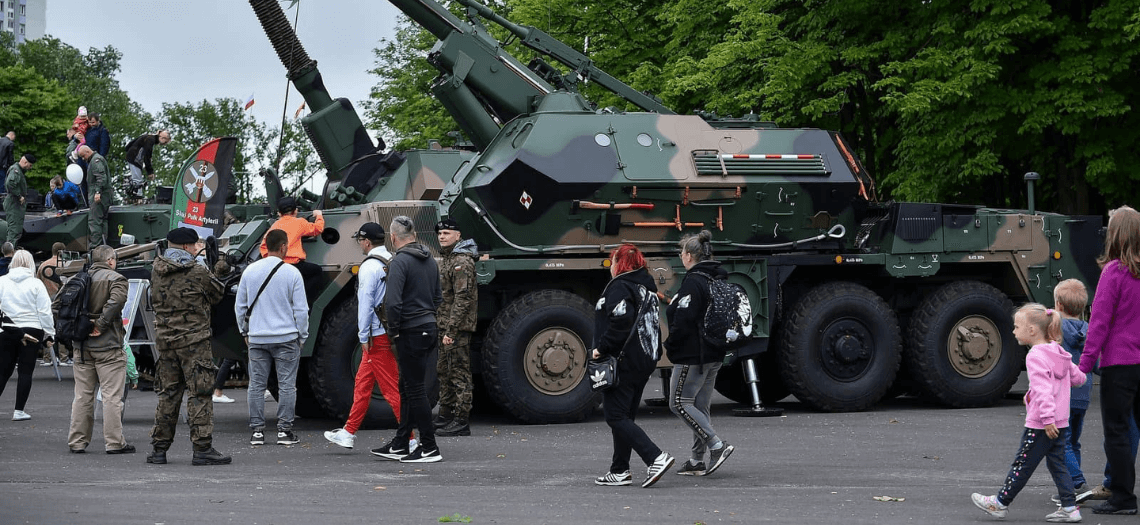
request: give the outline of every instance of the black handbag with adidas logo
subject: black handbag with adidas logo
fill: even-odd
[[[590,382],[591,390],[597,392],[616,387],[619,383],[617,372],[617,363],[624,354],[624,350],[632,337],[637,331],[640,320],[648,300],[643,300],[634,318],[634,323],[618,356],[607,355],[597,359],[592,359],[587,362],[587,378]],[[642,297],[646,297],[643,292]]]

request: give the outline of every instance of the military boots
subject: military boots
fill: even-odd
[[[167,464],[166,454],[165,450],[154,449],[151,453],[147,455],[146,459],[146,463],[151,464]]]
[[[222,454],[212,447],[208,450],[204,451],[194,451],[192,464],[197,466],[204,465],[219,465],[230,464],[232,460],[231,456],[226,456]]]
[[[445,437],[450,436],[470,436],[471,433],[469,423],[466,419],[462,419],[456,418],[446,425],[437,431],[436,435]]]

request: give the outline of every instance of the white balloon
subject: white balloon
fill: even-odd
[[[66,169],[66,176],[69,181],[73,183],[78,185],[82,183],[83,179],[83,170],[79,165],[75,164],[70,164]]]

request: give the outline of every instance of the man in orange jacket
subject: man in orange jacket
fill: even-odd
[[[277,201],[277,207],[280,217],[268,230],[278,229],[286,232],[288,239],[287,249],[284,262],[294,265],[300,272],[304,281],[306,294],[309,303],[311,304],[317,291],[315,287],[320,281],[321,267],[315,264],[306,262],[306,254],[302,245],[302,237],[318,236],[323,230],[326,225],[321,210],[313,210],[314,223],[298,217],[296,201],[292,196],[284,196]],[[261,256],[264,257],[269,253],[263,237],[260,249]]]

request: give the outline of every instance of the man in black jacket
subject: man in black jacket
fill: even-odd
[[[425,377],[427,370],[436,368],[436,362],[428,362],[433,354],[438,351],[438,329],[435,313],[442,300],[437,264],[428,248],[417,242],[413,221],[407,216],[396,216],[390,224],[389,233],[392,244],[396,251],[389,265],[384,304],[390,340],[398,355],[399,387],[402,401],[400,423],[395,437],[385,446],[371,451],[374,455],[407,463],[426,463],[442,461],[442,457],[436,443],[434,427],[425,389]],[[413,426],[420,432],[420,447],[411,451],[408,446]]]
[[[157,144],[166,145],[171,139],[168,131],[162,130],[155,134],[145,134],[131,141],[127,146],[125,156],[130,169],[129,195],[137,201],[141,201],[146,181],[154,179],[154,172],[152,164],[153,147]]]
[[[6,135],[0,138],[0,172],[6,173],[9,167],[15,162],[14,157],[14,142],[16,135],[14,131],[9,131]]]

